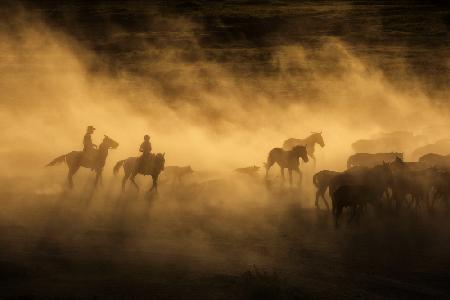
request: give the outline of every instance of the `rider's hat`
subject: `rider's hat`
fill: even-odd
[[[150,137],[147,133],[145,136],[144,134],[144,139],[150,139]]]
[[[87,128],[87,130],[94,130],[96,129],[92,126],[90,124]]]

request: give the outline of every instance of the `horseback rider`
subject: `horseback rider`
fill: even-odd
[[[91,160],[93,156],[94,150],[98,147],[92,141],[92,137],[90,136],[94,133],[95,129],[92,125],[88,126],[85,134],[83,140],[83,159],[86,160]]]
[[[139,170],[144,173],[145,173],[145,169],[147,166],[150,159],[152,147],[150,141],[150,136],[146,134],[144,137],[144,141],[140,146],[139,151],[143,153],[142,154],[139,160],[139,165],[138,170]]]

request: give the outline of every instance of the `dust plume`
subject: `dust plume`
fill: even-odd
[[[264,71],[244,72],[237,63],[222,63],[211,58],[216,50],[204,47],[201,41],[204,28],[191,17],[164,14],[151,20],[154,31],[148,33],[148,41],[130,38],[128,46],[132,49],[138,44],[143,57],[128,68],[112,68],[109,61],[71,35],[50,24],[39,14],[19,7],[14,9],[0,28],[0,138],[1,180],[4,184],[5,199],[0,217],[3,228],[14,223],[27,241],[20,244],[18,264],[26,264],[48,251],[64,259],[73,252],[80,253],[81,264],[112,263],[111,272],[124,269],[139,279],[140,272],[153,277],[139,266],[143,262],[162,270],[176,270],[176,276],[192,269],[201,273],[242,271],[252,265],[283,266],[293,282],[315,268],[309,262],[293,260],[301,271],[292,266],[291,248],[314,257],[314,248],[321,247],[321,258],[347,275],[346,266],[357,268],[348,256],[364,247],[347,234],[333,232],[326,214],[310,215],[303,210],[313,204],[311,177],[314,171],[325,169],[344,170],[354,141],[384,132],[405,131],[426,135],[429,142],[448,137],[443,132],[426,132],[431,127],[448,127],[448,89],[435,93],[409,70],[408,62],[400,62],[396,76],[386,76],[375,57],[356,53],[350,44],[336,37],[324,37],[316,48],[291,42],[266,47],[270,62]],[[138,148],[144,134],[150,134],[154,152],[165,152],[167,165],[191,165],[195,172],[183,187],[175,187],[163,178],[159,197],[150,203],[134,190],[120,194],[120,179],[113,177],[112,168],[118,160],[139,155]],[[302,138],[319,131],[323,132],[325,148],[316,147],[317,166],[301,163],[304,178],[301,190],[268,189],[263,183],[262,176],[255,178],[240,177],[233,172],[235,168],[256,165],[262,167],[269,151],[291,137]],[[92,172],[82,169],[75,178],[76,188],[71,194],[65,190],[66,167],[43,168],[49,161],[62,154],[82,148],[82,137],[88,124],[95,126],[94,142],[98,144],[105,133],[120,144],[118,148],[109,152],[104,173],[104,187],[98,191],[90,190]],[[437,243],[417,242],[428,258],[447,249],[438,247],[449,233],[444,230],[436,236]],[[390,223],[382,226],[367,225],[374,238],[369,245],[382,248],[388,243],[382,238]],[[414,238],[409,228],[420,225],[412,222],[391,233],[390,240]],[[108,45],[109,39],[126,39],[127,33],[120,28],[111,27],[104,43]],[[370,254],[358,258],[381,272],[377,264],[383,259]],[[427,240],[437,225],[427,219],[431,224],[420,237]],[[393,264],[403,254],[396,252],[383,258]],[[421,266],[412,256],[403,258],[412,268]],[[48,268],[56,272],[61,271],[57,262],[51,261]],[[324,287],[322,282],[307,292],[313,295]],[[274,167],[269,175],[278,182],[278,171]],[[156,35],[163,30],[172,33],[170,37]],[[140,178],[139,185],[147,187],[148,179]],[[14,250],[12,246],[4,255],[11,258]],[[344,259],[337,264],[335,254]],[[169,271],[166,280],[174,280]],[[68,279],[78,275],[66,273]],[[12,234],[3,237],[7,242]],[[111,282],[121,281],[112,277]]]

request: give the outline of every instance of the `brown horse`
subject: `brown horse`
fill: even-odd
[[[137,174],[148,175],[152,175],[152,186],[149,191],[153,190],[157,191],[157,183],[159,175],[164,169],[165,159],[165,154],[158,153],[155,155],[151,155],[149,162],[149,165],[144,172],[138,168],[137,162],[140,157],[129,157],[128,159],[122,160],[117,162],[113,170],[115,176],[123,165],[123,167],[125,174],[122,180],[122,190],[125,190],[126,181],[130,178],[130,180],[137,190],[139,190],[139,187],[134,180],[134,178]]]
[[[268,173],[273,164],[276,163],[280,166],[282,179],[284,182],[284,168],[288,168],[289,176],[289,182],[292,187],[292,170],[296,171],[299,175],[299,181],[301,185],[302,176],[299,167],[299,158],[301,157],[305,163],[308,162],[308,157],[307,153],[306,146],[297,145],[292,148],[292,150],[286,151],[280,148],[274,148],[270,151],[267,159],[266,168],[266,178],[267,180]]]
[[[393,184],[393,174],[389,164],[383,163],[382,165],[378,165],[372,168],[362,167],[355,167],[339,174],[338,174],[332,178],[329,184],[329,194],[332,200],[332,209],[334,215],[336,212],[336,205],[334,197],[334,194],[340,186],[364,186],[370,189],[375,198],[377,203]]]
[[[290,150],[294,147],[298,145],[306,145],[306,148],[308,156],[313,159],[314,164],[315,166],[316,160],[316,159],[314,155],[315,148],[315,144],[318,144],[323,148],[325,145],[322,135],[322,132],[312,132],[312,134],[306,138],[302,139],[290,138],[284,141],[283,145],[283,149],[286,150]]]
[[[102,142],[97,149],[93,149],[91,154],[87,157],[82,151],[73,151],[67,154],[57,157],[46,166],[54,166],[61,163],[66,162],[69,169],[68,176],[67,178],[69,187],[72,188],[73,186],[73,181],[72,176],[77,172],[80,167],[91,168],[96,172],[95,187],[101,179],[103,168],[105,164],[109,149],[116,149],[119,145],[117,142],[105,135]]]

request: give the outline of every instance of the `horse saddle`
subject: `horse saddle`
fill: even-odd
[[[97,150],[95,149],[90,149],[92,150],[83,151],[81,154],[81,163],[82,165],[87,167],[94,168],[96,163],[97,155]]]
[[[140,157],[139,166],[139,173],[146,175],[151,175],[152,167],[153,169],[153,164],[155,157],[156,156],[152,153]]]

